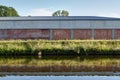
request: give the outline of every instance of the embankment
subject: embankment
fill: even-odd
[[[38,55],[40,56],[53,55],[51,56],[56,55],[65,55],[69,56],[70,55],[74,56],[78,55],[76,56],[87,55],[120,55],[120,40],[56,40],[58,41],[52,40],[53,41],[49,40],[4,40],[0,41],[0,55],[8,56],[9,55],[14,56],[18,55],[16,56],[23,55]]]

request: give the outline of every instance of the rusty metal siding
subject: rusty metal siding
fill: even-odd
[[[69,29],[60,30],[58,29],[54,29],[53,32],[53,40],[66,40],[71,38],[70,31]]]
[[[112,30],[110,29],[95,29],[94,32],[94,39],[112,39]]]

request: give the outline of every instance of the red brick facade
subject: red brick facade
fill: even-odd
[[[88,29],[84,30],[86,29],[79,30],[81,29],[77,29],[75,30],[74,31],[74,39],[91,39],[92,37],[92,30]]]
[[[24,30],[20,29],[3,29],[1,30],[0,31],[0,39],[47,39],[58,40],[62,40],[77,39],[93,39],[91,38],[98,39],[112,39],[114,37],[116,39],[120,39],[120,29],[115,29],[117,30],[112,31],[112,29],[97,29],[93,30],[93,33],[91,29],[72,29],[74,30],[66,29],[52,29],[52,33],[49,29],[22,29]]]
[[[120,29],[116,29],[118,30],[115,30],[115,39],[120,39]]]
[[[44,30],[40,30],[32,29],[34,30],[30,29],[32,30],[0,30],[0,38],[3,39],[49,39],[50,35],[49,37],[50,31],[46,29],[47,30],[42,29]]]
[[[94,39],[112,39],[112,30],[108,29],[98,29],[94,30]]]
[[[70,39],[70,35],[71,33],[69,29],[64,29],[62,30],[57,29],[53,30],[53,40],[63,40]]]

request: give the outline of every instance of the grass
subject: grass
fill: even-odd
[[[51,55],[65,55],[69,56],[68,55],[76,56],[80,55],[78,56],[85,55],[120,55],[120,40],[51,40],[53,41],[49,40],[1,40],[0,43],[0,55],[6,55],[6,56],[10,55],[14,56],[15,55],[19,56],[20,55],[38,55],[39,51],[42,55],[42,56]]]
[[[89,67],[100,66],[105,66],[103,67],[110,66],[120,66],[120,40],[1,40],[0,43],[0,56],[4,56],[2,57],[0,57],[0,67],[3,66],[17,66],[34,66],[38,67],[51,66],[70,66],[68,67],[75,66],[88,66],[88,68],[89,69],[90,69]],[[39,56],[38,58],[38,53],[41,53],[42,56],[41,57]],[[20,55],[25,56],[27,55],[27,57],[20,57],[22,56]],[[56,57],[52,56],[54,55],[58,56]],[[103,56],[101,58],[101,55],[105,55]],[[64,55],[65,56],[60,56],[60,55]],[[17,56],[18,57],[13,57],[13,56]],[[48,57],[46,56],[49,55]],[[28,56],[33,56],[31,57]]]

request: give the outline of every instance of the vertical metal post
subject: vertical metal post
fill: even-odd
[[[71,39],[74,39],[74,30],[72,29],[70,30],[71,34]]]
[[[115,31],[116,30],[112,29],[112,39],[115,39]]]
[[[92,33],[91,31],[92,35],[92,39],[94,39],[94,27],[92,26],[94,26],[92,21],[90,21],[90,25],[88,26],[90,26]]]
[[[54,30],[50,29],[50,40],[54,39],[53,38],[53,31]]]
[[[92,39],[94,39],[94,29],[92,29]]]

